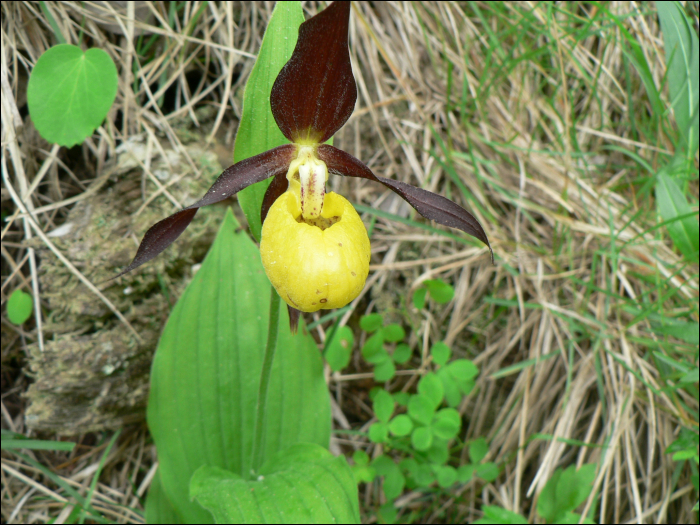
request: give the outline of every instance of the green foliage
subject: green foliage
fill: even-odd
[[[391,380],[395,376],[396,364],[404,364],[411,358],[411,348],[404,344],[397,345],[391,354],[387,349],[384,343],[395,343],[401,341],[405,336],[405,330],[398,324],[389,324],[383,327],[383,317],[378,314],[372,314],[361,317],[359,326],[366,332],[375,332],[365,342],[361,350],[363,359],[374,366],[374,377],[376,381],[383,382]]]
[[[428,293],[433,300],[439,304],[443,304],[449,302],[454,296],[454,288],[449,284],[439,279],[434,280],[427,280],[422,283],[420,288],[415,291],[413,295],[413,305],[419,310],[425,307],[426,297]]]
[[[240,228],[229,210],[210,252],[171,314],[154,357],[148,413],[148,422],[158,449],[160,474],[163,490],[184,522],[212,519],[199,505],[188,498],[190,478],[201,465],[214,465],[248,479],[253,468],[252,457],[255,411],[258,400],[258,380],[262,366],[263,351],[251,351],[266,348],[270,285],[262,269],[259,254],[254,244]],[[327,448],[330,435],[330,402],[322,371],[322,363],[314,341],[302,331],[294,337],[289,332],[286,308],[281,308],[277,346],[270,383],[263,440],[265,459],[298,442],[314,443]]]
[[[394,502],[406,487],[410,489],[427,489],[433,485],[449,493],[457,483],[467,483],[476,476],[486,481],[493,481],[500,473],[498,465],[482,461],[488,452],[488,445],[482,437],[469,444],[471,463],[457,467],[449,463],[459,461],[450,455],[450,443],[460,439],[461,421],[460,413],[453,408],[472,390],[478,370],[471,361],[460,359],[450,362],[451,350],[444,342],[436,342],[431,348],[432,363],[437,369],[426,371],[418,382],[415,393],[401,391],[392,394],[385,388],[376,387],[369,393],[377,421],[370,426],[368,436],[371,442],[383,444],[383,452],[370,462],[365,451],[356,451],[353,457],[353,472],[358,483],[369,483],[378,477],[382,479],[382,487],[387,503],[378,509],[379,519],[387,523],[394,523],[398,517]],[[375,380],[379,366],[385,363],[402,364],[409,362],[412,352],[408,344],[399,342],[407,335],[401,326],[394,324],[384,325],[382,315],[374,314],[362,317],[359,326],[370,334],[362,348],[362,355],[367,362],[375,366]],[[398,343],[392,354],[385,347],[386,343]]]
[[[548,481],[540,494],[537,505],[537,511],[540,516],[549,523],[557,523],[570,520],[570,514],[587,499],[591,492],[597,466],[593,464],[586,464],[577,470],[574,464],[565,470],[557,469]],[[576,516],[574,523],[578,522],[581,516]]]
[[[31,315],[33,310],[33,304],[32,297],[18,288],[9,297],[7,304],[7,312],[9,320],[14,324],[20,325],[27,321]]]
[[[70,147],[80,143],[100,125],[106,116],[116,97],[118,80],[115,64],[103,49],[90,49],[84,52],[79,47],[67,44],[60,44],[49,49],[40,56],[31,73],[27,88],[27,102],[33,123],[43,138],[50,142]]]
[[[298,27],[305,19],[299,2],[278,2],[265,32],[259,53],[244,90],[242,115],[236,138],[233,159],[235,163],[289,142],[279,129],[272,115],[270,105],[270,92],[278,74],[293,52],[298,36]],[[246,216],[252,235],[259,241],[262,227],[260,213],[263,197],[271,181],[268,179],[246,188],[237,194],[238,201]]]
[[[700,48],[695,28],[688,18],[679,2],[672,2],[657,2],[656,6],[661,25],[664,41],[667,69],[667,79],[672,107],[682,138],[681,147],[692,157],[698,148],[699,120]]]
[[[195,472],[190,484],[190,496],[211,512],[217,523],[348,523],[359,522],[359,504],[352,472],[344,458],[334,456],[321,446],[306,443],[295,445],[279,452],[263,466],[258,477],[251,480],[221,468],[204,465]]]
[[[346,367],[349,363],[352,353],[354,338],[352,331],[349,327],[344,326],[335,330],[326,346],[324,357],[333,371],[339,371]]]

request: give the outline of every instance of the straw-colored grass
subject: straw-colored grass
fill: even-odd
[[[599,465],[592,494],[582,509],[599,522],[690,523],[697,519],[690,467],[665,452],[684,426],[697,432],[698,398],[670,383],[659,356],[680,356],[697,367],[697,349],[658,333],[655,322],[669,317],[698,321],[698,265],[685,262],[658,223],[648,165],[657,170],[673,151],[673,115],[653,115],[642,81],[625,54],[629,45],[623,29],[640,45],[657,86],[664,85],[665,63],[661,32],[652,4],[529,3],[355,2],[349,41],[359,94],[356,112],[336,137],[336,144],[364,161],[379,175],[399,179],[446,195],[473,212],[484,225],[496,255],[495,266],[479,243],[465,244],[410,224],[386,220],[371,208],[425,224],[408,206],[381,187],[334,177],[329,185],[357,204],[372,232],[373,263],[366,290],[342,319],[356,328],[357,315],[376,311],[414,325],[409,342],[425,354],[432,341],[445,340],[457,356],[471,358],[481,369],[474,392],[462,405],[464,442],[485,436],[490,445],[488,459],[503,467],[494,483],[472,481],[456,491],[431,494],[407,493],[397,501],[403,520],[468,523],[480,518],[482,505],[499,505],[535,521],[537,496],[556,468],[591,463]],[[118,201],[111,204],[124,215],[119,246],[132,254],[152,215],[144,215],[147,206],[158,206],[158,217],[197,197],[191,193],[214,179],[193,151],[211,150],[228,166],[244,87],[273,3],[183,3],[179,10],[167,3],[2,3],[2,302],[18,287],[30,292],[44,309],[21,328],[2,318],[2,427],[26,435],[52,438],[49,423],[25,421],[29,363],[38,378],[54,339],[69,335],[141,332],[121,291],[97,282],[113,271],[71,249],[72,239],[49,235],[88,204],[125,181],[135,184],[133,210]],[[86,496],[96,471],[101,475],[90,497],[94,508],[110,521],[139,522],[157,456],[144,425],[125,426],[105,460],[110,431],[144,414],[139,407],[134,413],[82,427],[71,419],[53,428],[81,443],[71,454],[33,451],[22,457],[2,452],[2,518],[7,523],[75,521],[73,499],[59,480]],[[38,137],[26,112],[26,80],[39,55],[57,42],[56,31],[68,42],[104,48],[116,62],[120,76],[117,100],[104,125],[80,147],[67,151]],[[358,359],[346,373],[329,376],[337,429],[366,429],[372,414],[365,404],[370,383]],[[45,265],[52,263],[98,313],[61,326],[55,317]],[[410,291],[431,277],[452,283],[456,299],[417,313],[410,304]],[[147,153],[137,163],[119,169],[117,146],[140,137]],[[382,502],[375,488],[361,486],[362,519],[372,523]],[[170,293],[160,324],[191,272],[187,271],[160,284]],[[354,446],[376,453],[367,440],[337,438],[332,449],[347,452]],[[203,230],[214,232],[219,211],[215,210]],[[171,152],[179,154],[179,165],[161,165]],[[152,353],[159,324],[144,345]],[[145,282],[158,283],[156,271],[146,271]],[[161,181],[156,165],[175,174]],[[193,248],[188,265],[204,255]],[[59,477],[52,480],[31,458]],[[117,249],[102,241],[100,254]],[[697,197],[697,174],[689,187]],[[304,4],[309,16],[320,6]],[[314,331],[323,340],[325,323]],[[165,264],[176,265],[177,252]]]

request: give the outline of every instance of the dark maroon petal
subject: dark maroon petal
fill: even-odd
[[[158,222],[147,231],[132,262],[120,273],[115,278],[125,274],[157,256],[178,238],[191,222],[197,211],[201,207],[219,202],[233,195],[244,188],[250,185],[279,174],[286,174],[289,165],[296,153],[296,145],[288,144],[267,151],[256,156],[244,160],[226,169],[219,177],[202,199],[165,219]]]
[[[401,182],[386,178],[375,176],[366,165],[351,155],[332,146],[323,144],[318,147],[317,152],[318,158],[325,162],[330,173],[347,176],[366,178],[383,184],[399,195],[405,200],[424,217],[449,227],[461,230],[485,243],[490,249],[493,264],[493,253],[485,232],[476,218],[460,206],[446,198],[426,190]]]
[[[299,320],[301,313],[301,311],[294,308],[288,305],[287,305],[289,317],[290,325],[290,331],[293,335],[297,333]]]
[[[281,173],[274,177],[274,178],[268,187],[264,196],[261,207],[261,224],[264,224],[265,219],[270,208],[274,202],[288,189],[288,181],[286,177],[286,173]]]
[[[348,34],[350,10],[350,2],[333,2],[330,6],[302,24],[299,29],[299,37],[294,51],[290,59],[280,72],[273,86],[270,99],[272,113],[280,130],[291,141],[320,143],[326,141],[340,129],[352,114],[357,96],[356,86],[352,71],[348,47]]]

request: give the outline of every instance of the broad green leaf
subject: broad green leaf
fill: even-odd
[[[49,49],[40,56],[31,73],[27,88],[27,102],[32,121],[43,138],[50,142],[69,147],[83,142],[104,120],[116,97],[118,80],[116,67],[109,55],[103,49],[93,48],[84,52],[79,47],[68,44],[60,44]]]
[[[458,411],[452,408],[445,408],[439,411],[438,411],[431,426],[436,437],[438,437],[446,440],[454,438],[458,433],[461,427],[461,418]]]
[[[476,466],[475,472],[477,476],[488,482],[494,481],[500,474],[500,469],[495,463],[491,462],[487,462]]]
[[[382,327],[383,321],[383,317],[379,314],[370,314],[363,316],[360,320],[360,326],[362,330],[368,332],[372,332],[377,330]]]
[[[153,362],[148,410],[148,423],[157,446],[162,484],[167,497],[186,522],[211,521],[211,515],[188,498],[189,480],[196,469],[203,465],[216,465],[247,478],[253,469],[252,452],[255,411],[258,397],[258,386],[267,336],[271,286],[263,270],[258,250],[228,209],[223,224],[204,262],[174,308],[162,335]],[[315,343],[301,325],[296,336],[290,334],[287,308],[280,309],[277,346],[268,395],[263,451],[265,459],[283,448],[299,442],[308,442],[328,447],[330,438],[330,401],[323,375],[322,361]]]
[[[429,427],[419,427],[413,430],[411,437],[411,442],[414,448],[419,451],[424,451],[428,450],[431,446],[433,441],[433,435]]]
[[[389,426],[391,433],[395,436],[405,436],[411,433],[413,426],[412,420],[408,416],[404,414],[400,414],[392,419]]]
[[[439,279],[435,280],[427,280],[422,283],[429,291],[430,295],[437,303],[442,304],[449,302],[454,296],[454,288],[450,285]]]
[[[396,522],[398,512],[394,505],[393,501],[389,501],[380,507],[378,514],[381,519],[384,523],[392,524]]]
[[[397,345],[393,353],[392,357],[395,362],[399,364],[403,364],[407,362],[410,358],[412,354],[411,348],[405,343],[400,343],[402,344]]]
[[[457,480],[457,472],[455,468],[448,465],[434,465],[433,470],[435,473],[437,480],[439,486],[443,488],[447,488],[454,484]]]
[[[457,471],[458,477],[458,481],[461,483],[466,483],[472,479],[474,475],[476,466],[473,464],[467,464],[459,467]]]
[[[192,477],[189,496],[195,499],[212,513],[217,523],[359,523],[359,503],[356,484],[351,470],[344,457],[336,457],[319,445],[300,443],[279,452],[270,458],[260,471],[260,476],[253,480],[245,480],[238,474],[216,467],[206,465],[199,468]]]
[[[426,453],[428,459],[432,464],[439,465],[446,464],[449,459],[449,450],[448,441],[445,439],[441,439],[434,434],[433,437],[433,442],[430,448]]]
[[[476,524],[482,525],[503,524],[527,524],[528,520],[520,514],[495,506],[485,506],[481,508],[483,509],[484,517],[474,522]]]
[[[160,469],[157,470],[148,491],[145,508],[145,515],[146,523],[152,524],[159,523],[164,523],[177,524],[184,523],[168,499],[163,489],[160,477]]]
[[[16,325],[20,325],[27,321],[31,315],[33,310],[33,303],[31,295],[27,294],[18,288],[14,290],[7,302],[7,312],[9,320]]]
[[[376,381],[381,382],[385,382],[391,380],[395,375],[396,369],[394,363],[391,359],[387,359],[375,365],[374,372],[374,377]],[[385,354],[387,352],[384,350]]]
[[[458,382],[454,378],[448,371],[446,367],[444,367],[437,371],[437,375],[442,381],[447,403],[450,407],[455,407],[460,404],[462,397],[462,393],[460,390]]]
[[[556,522],[563,518],[566,513],[574,510],[585,501],[591,492],[596,470],[596,464],[585,464],[578,471],[573,464],[565,470],[557,469],[548,481],[542,491],[538,500],[537,511],[540,516],[548,522]]]
[[[448,372],[458,383],[463,383],[472,379],[478,374],[478,369],[473,362],[465,359],[459,359],[446,366]]]
[[[428,372],[419,381],[417,389],[419,393],[423,395],[432,402],[433,408],[437,408],[442,402],[444,398],[444,388],[441,381],[434,372]]]
[[[383,362],[388,358],[388,354],[383,346],[383,340],[381,332],[380,332],[373,335],[366,340],[361,350],[363,358],[369,363],[379,363]]]
[[[425,305],[427,290],[426,288],[418,288],[414,293],[412,299],[414,307],[419,310],[423,309]]]
[[[373,400],[373,407],[376,417],[383,422],[388,423],[394,410],[395,403],[392,396],[384,389],[378,391]]]
[[[438,341],[431,347],[430,352],[432,356],[435,363],[439,365],[445,365],[449,361],[451,354],[451,350],[443,341]]]
[[[277,2],[264,35],[260,50],[244,91],[242,115],[236,138],[233,159],[235,163],[289,142],[278,128],[270,109],[270,94],[278,73],[290,58],[298,37],[298,27],[305,21],[300,2]],[[271,181],[267,179],[238,192],[238,201],[246,216],[251,232],[256,240],[260,240],[261,227],[260,214],[263,197]]]
[[[674,111],[674,115],[685,143],[684,148],[692,158],[698,148],[699,115],[698,108],[700,77],[700,47],[697,35],[693,26],[678,2],[661,2],[656,2],[663,35],[667,67],[667,79],[671,101]]]
[[[382,329],[382,334],[385,341],[393,342],[397,342],[403,340],[405,336],[405,331],[400,325],[396,324],[389,324]]]
[[[354,451],[353,456],[353,461],[358,465],[367,465],[369,462],[369,457],[367,453],[363,450],[358,449]]]
[[[351,357],[354,339],[352,330],[348,326],[343,326],[336,330],[326,348],[324,356],[329,365],[333,371],[340,371],[348,365]]]
[[[389,500],[393,500],[401,494],[405,485],[405,479],[400,467],[389,457],[385,455],[381,455],[375,459],[372,463],[377,475],[385,477],[383,486],[385,495]]]
[[[393,393],[393,397],[397,404],[401,406],[407,406],[411,396],[412,395],[407,392],[400,392]]]
[[[382,422],[378,422],[371,425],[369,429],[368,434],[370,441],[377,443],[382,443],[387,441],[389,437],[389,424]]]
[[[424,425],[428,425],[432,420],[436,407],[432,399],[425,395],[421,394],[416,394],[411,397],[408,403],[408,415],[415,420],[415,421]]]
[[[698,223],[698,215],[689,204],[686,198],[674,179],[669,176],[663,169],[657,176],[656,189],[657,208],[664,221],[673,221],[667,223],[667,228],[674,244],[688,260],[697,261],[700,238]]]
[[[356,450],[353,454],[353,460],[355,464],[351,467],[356,481],[358,483],[362,482],[369,483],[375,478],[376,474],[374,468],[369,466],[369,456],[364,450]]]
[[[432,484],[435,478],[434,474],[430,466],[426,464],[420,464],[415,468],[415,472],[411,474],[418,487],[426,487]]]
[[[489,448],[488,444],[484,438],[480,437],[473,441],[469,445],[469,453],[470,459],[475,463],[479,463],[487,455]]]

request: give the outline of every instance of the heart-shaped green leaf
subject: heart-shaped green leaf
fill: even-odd
[[[60,44],[49,49],[40,56],[31,73],[27,88],[27,101],[32,121],[43,138],[50,142],[69,147],[80,143],[102,123],[115,99],[117,91],[117,70],[113,61],[104,50],[95,48],[83,52],[79,47],[67,44]]]
[[[359,523],[359,503],[356,484],[351,470],[344,457],[335,457],[321,446],[310,444],[296,444],[270,458],[260,472],[260,476],[254,480],[245,480],[239,475],[223,469],[206,465],[199,468],[192,477],[190,485],[190,496],[211,512],[217,523]]]

